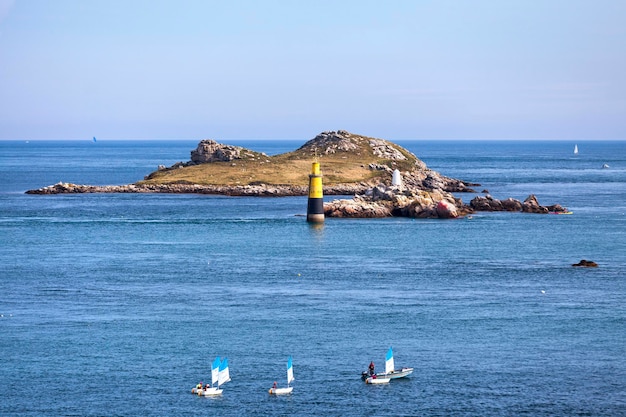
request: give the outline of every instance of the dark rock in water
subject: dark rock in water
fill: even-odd
[[[568,211],[567,208],[563,207],[559,204],[557,204],[548,206],[547,207],[550,213],[564,213]]]
[[[473,210],[480,211],[504,211],[501,200],[495,199],[489,195],[486,196],[478,196],[470,201],[470,206]]]
[[[535,195],[529,195],[526,199],[522,205],[522,211],[528,213],[536,213],[545,214],[549,212],[548,207],[540,206]]]
[[[511,198],[502,201],[494,198],[489,195],[484,196],[478,196],[470,201],[470,209],[477,211],[509,211],[514,212],[537,213],[545,214],[551,212],[566,212],[567,209],[558,204],[549,206],[541,206],[538,202],[536,196],[532,195],[528,196],[523,204],[518,200]]]
[[[592,261],[590,261],[582,259],[579,263],[573,264],[572,265],[572,266],[577,267],[598,267],[598,264]]]
[[[507,211],[516,212],[522,211],[522,203],[518,200],[511,198],[507,198],[509,199],[503,200],[501,202],[503,210]]]

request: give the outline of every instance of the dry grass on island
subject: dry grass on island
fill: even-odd
[[[307,186],[312,161],[317,159],[321,163],[325,186],[358,183],[377,183],[390,176],[386,169],[398,169],[402,171],[410,171],[422,164],[414,155],[393,143],[379,139],[341,131],[337,132],[324,132],[295,151],[272,156],[243,148],[212,143],[204,156],[197,158],[203,162],[193,162],[193,154],[191,163],[178,163],[171,167],[154,172],[136,185],[157,184],[192,184],[223,186],[268,185]],[[209,141],[202,141],[196,152]]]
[[[411,152],[389,141],[340,131],[321,133],[295,151],[273,156],[236,146],[220,144],[212,140],[203,140],[191,154],[191,161],[179,162],[168,168],[163,166],[135,184],[103,186],[79,185],[62,182],[35,190],[28,190],[28,194],[91,193],[193,193],[265,197],[302,196],[307,194],[312,161],[320,161],[323,178],[323,191],[325,195],[353,195],[352,199],[335,200],[324,204],[324,214],[329,217],[383,217],[394,216],[420,218],[455,218],[476,211],[517,211],[532,213],[566,213],[567,209],[559,205],[541,206],[533,194],[523,202],[514,199],[498,200],[489,195],[474,197],[468,206],[453,192],[475,192],[470,186],[480,185],[444,176],[430,169]],[[399,182],[392,183],[393,175],[399,176]]]

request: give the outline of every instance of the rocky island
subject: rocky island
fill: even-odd
[[[481,185],[447,177],[430,169],[412,153],[402,147],[387,140],[369,137],[341,130],[321,133],[294,151],[273,156],[236,146],[221,144],[212,140],[201,140],[188,162],[179,162],[169,167],[162,166],[137,183],[125,185],[97,186],[61,183],[26,192],[32,194],[86,193],[198,193],[237,196],[305,196],[308,191],[308,177],[311,161],[318,159],[322,167],[324,195],[352,195],[352,199],[341,199],[325,203],[324,212],[327,217],[360,217],[365,218],[399,216],[421,218],[453,218],[466,215],[475,211],[515,211],[536,213],[563,212],[568,210],[559,205],[541,206],[532,194],[523,202],[512,199],[500,201],[488,195],[475,197],[468,205],[451,193],[476,193],[472,187]]]

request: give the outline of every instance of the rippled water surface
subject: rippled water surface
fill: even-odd
[[[61,181],[94,184],[122,184],[138,181],[158,166],[187,160],[196,142],[0,142],[0,357],[0,415],[438,415],[442,416],[511,415],[626,415],[626,182],[626,142],[578,142],[580,153],[574,156],[572,142],[400,142],[430,167],[446,175],[478,183],[495,197],[523,199],[534,192],[542,204],[560,203],[573,211],[573,215],[536,215],[516,213],[476,213],[471,220],[328,219],[321,228],[305,223],[306,198],[234,198],[200,195],[139,195],[121,194],[30,196],[22,192]],[[394,348],[396,365],[415,367],[412,377],[382,386],[366,386],[359,377],[372,359],[381,370],[388,347]],[[189,393],[196,383],[210,380],[210,363],[217,355],[229,358],[231,379],[220,398],[200,398]],[[292,355],[295,377],[293,395],[276,398],[266,394],[272,383],[286,384],[285,362]],[[234,142],[271,155],[296,149],[300,142]],[[595,260],[601,267],[581,270],[570,266],[581,259]],[[460,195],[465,202],[476,196]]]

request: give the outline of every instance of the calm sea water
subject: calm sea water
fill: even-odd
[[[305,222],[306,198],[232,198],[202,195],[25,195],[23,191],[62,181],[91,184],[123,184],[137,181],[159,166],[187,160],[196,141],[4,142],[0,146],[0,416],[245,415],[601,416],[626,416],[626,142],[578,142],[578,156],[569,142],[398,142],[444,175],[481,183],[495,198],[525,198],[533,192],[542,204],[560,203],[574,212],[568,216],[478,212],[471,220],[329,219],[319,228]],[[384,386],[366,386],[359,377],[372,359],[381,370],[388,347],[393,346],[397,365],[415,367],[413,376]],[[218,355],[228,357],[232,381],[225,385],[222,398],[200,398],[189,393],[196,383],[210,380],[210,363]],[[274,381],[285,385],[287,356],[294,356],[294,394],[275,399],[266,393]],[[302,142],[233,142],[271,155],[296,149]],[[600,268],[576,269],[569,265],[582,259],[595,260]]]

